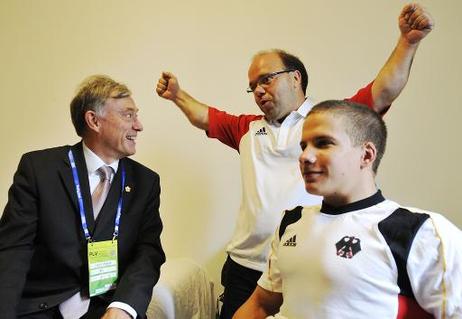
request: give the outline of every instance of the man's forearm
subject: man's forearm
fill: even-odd
[[[208,106],[198,101],[186,92],[182,90],[180,90],[177,95],[177,96],[173,101],[182,111],[186,116],[191,123],[198,128],[205,130],[208,130]]]
[[[232,319],[264,319],[269,316],[278,313],[283,300],[282,297],[282,293],[278,293],[266,290],[259,286],[257,286],[255,290],[249,298],[238,310],[234,315]]]
[[[401,33],[398,43],[387,61],[378,74],[374,82],[372,89],[372,96],[374,100],[374,109],[381,114],[385,112],[389,106],[400,93],[406,84],[409,77],[410,71],[415,54],[420,42],[430,33],[434,26],[433,18],[420,4],[412,3],[404,6],[398,18],[398,22]]]
[[[372,94],[374,101],[374,110],[381,113],[396,99],[405,86],[408,80],[413,60],[418,47],[419,43],[411,44],[401,36],[398,43],[387,61],[378,74],[372,87]]]
[[[233,319],[264,319],[271,315],[271,314],[266,312],[263,308],[259,307],[256,307],[256,305],[251,303],[252,302],[245,302],[238,310],[235,314],[234,313]]]

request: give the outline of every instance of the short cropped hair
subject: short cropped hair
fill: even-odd
[[[335,116],[340,116],[345,126],[345,130],[354,146],[360,146],[367,142],[372,142],[375,146],[377,150],[376,158],[372,167],[375,174],[377,172],[380,162],[385,152],[387,136],[387,129],[385,123],[380,115],[364,105],[344,100],[327,100],[314,106],[308,114],[306,119],[308,119],[310,115],[318,113],[331,113]]]
[[[123,84],[117,82],[105,75],[94,75],[87,78],[81,83],[75,96],[70,104],[70,108],[71,118],[76,131],[77,135],[82,137],[86,129],[85,113],[88,111],[94,111],[99,114],[102,113],[104,104],[108,98],[121,98],[130,96],[131,94],[130,90]]]
[[[301,85],[304,95],[306,95],[307,88],[308,82],[308,74],[306,69],[304,65],[300,59],[296,56],[285,51],[281,49],[270,49],[272,50],[261,51],[257,53],[254,57],[265,54],[275,53],[279,56],[285,68],[286,69],[290,69],[297,70],[300,72],[302,80]]]

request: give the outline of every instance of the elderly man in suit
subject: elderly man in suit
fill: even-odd
[[[75,128],[82,141],[72,146],[63,146],[28,153],[22,156],[9,193],[8,201],[0,222],[0,313],[2,318],[144,318],[151,296],[153,287],[159,278],[160,267],[166,259],[160,241],[162,225],[159,213],[159,200],[160,190],[159,177],[156,173],[127,157],[135,153],[137,135],[143,128],[137,116],[138,110],[127,87],[106,76],[98,76],[85,79],[71,103],[71,117]]]

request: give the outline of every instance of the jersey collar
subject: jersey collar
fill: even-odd
[[[371,196],[366,198],[346,205],[337,207],[332,206],[323,201],[321,208],[321,213],[336,215],[367,208],[375,205],[385,200],[380,190],[378,190],[375,194]]]

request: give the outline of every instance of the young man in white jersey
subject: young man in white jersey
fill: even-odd
[[[462,318],[462,249],[462,232],[441,215],[414,208],[405,208],[392,201],[385,199],[375,183],[376,172],[385,149],[386,139],[386,127],[381,117],[363,105],[348,101],[331,100],[320,103],[312,108],[304,123],[300,145],[303,152],[299,159],[300,169],[307,192],[325,197],[321,206],[299,207],[286,212],[274,237],[267,267],[251,297],[238,311],[233,318],[265,318],[270,315],[282,318],[349,319],[390,318]]]

